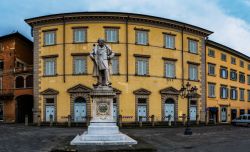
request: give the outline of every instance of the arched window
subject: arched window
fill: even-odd
[[[29,88],[33,87],[33,77],[34,76],[30,75],[26,77],[26,87]]]
[[[18,76],[17,78],[16,76],[16,80],[15,84],[16,88],[24,88],[24,78],[22,76]]]
[[[167,99],[166,99],[165,103],[168,104],[174,104],[175,102],[173,99],[169,98]]]
[[[81,97],[79,97],[75,99],[75,103],[86,103],[86,102],[85,98]]]

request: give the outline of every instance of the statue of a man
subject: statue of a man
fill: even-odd
[[[99,43],[96,46],[94,43],[94,47],[93,50],[90,54],[90,56],[94,63],[93,76],[97,76],[97,82],[96,86],[102,85],[103,86],[108,86],[111,84],[109,80],[110,75],[111,71],[110,66],[111,59],[114,57],[115,53],[113,52],[112,51],[110,47],[106,45],[104,39],[99,38],[97,42]]]

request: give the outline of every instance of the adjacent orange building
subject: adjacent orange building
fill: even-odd
[[[30,121],[32,121],[33,96],[33,72],[32,68],[33,62],[33,42],[28,39],[18,32],[0,37],[0,121],[7,122],[24,122],[25,115],[28,115]]]

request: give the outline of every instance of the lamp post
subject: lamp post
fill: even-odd
[[[184,134],[185,135],[192,135],[192,131],[190,127],[190,98],[192,98],[197,92],[198,88],[196,86],[192,87],[191,88],[191,84],[188,82],[187,81],[186,86],[185,88],[184,84],[180,90],[180,96],[183,98],[187,98],[187,121],[186,128]]]

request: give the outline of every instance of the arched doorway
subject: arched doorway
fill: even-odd
[[[16,122],[20,123],[24,123],[25,121],[25,115],[28,115],[29,124],[31,122],[33,122],[33,114],[32,110],[33,106],[33,96],[31,95],[22,95],[17,97],[16,98],[16,106],[17,104],[16,111]]]
[[[168,121],[169,120],[169,116],[170,116],[170,120],[173,121],[174,121],[175,117],[175,101],[171,98],[169,98],[165,100],[164,108],[165,106],[164,111],[165,117],[165,121]]]
[[[85,98],[81,97],[77,97],[74,101],[74,121],[77,122],[85,122],[86,120],[87,113],[86,102]]]

